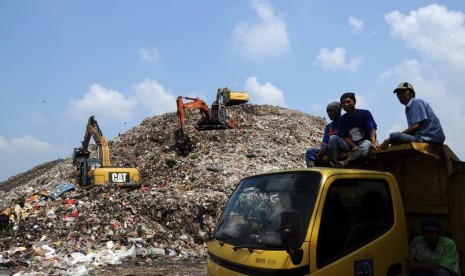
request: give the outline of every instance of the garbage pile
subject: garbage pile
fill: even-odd
[[[19,224],[11,224],[0,232],[0,267],[12,268],[17,275],[33,272],[40,272],[45,274],[84,275],[98,267],[120,263],[124,258],[168,258],[172,259],[205,258],[208,239],[214,228],[223,206],[241,178],[257,173],[305,166],[304,156],[306,148],[319,145],[326,122],[323,118],[296,111],[274,106],[245,104],[231,107],[231,114],[235,121],[235,129],[196,131],[193,127],[201,115],[190,109],[187,114],[188,134],[195,145],[189,154],[180,154],[175,145],[174,134],[178,126],[175,112],[144,119],[141,124],[109,141],[112,166],[136,166],[141,173],[142,186],[137,189],[124,189],[113,186],[86,188],[74,184],[77,172],[72,163],[72,157],[54,161],[44,168],[29,171],[0,184],[0,208],[22,201],[24,218]]]

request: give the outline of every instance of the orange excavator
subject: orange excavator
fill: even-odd
[[[232,91],[227,87],[222,89],[218,89],[217,96],[210,109],[206,103],[199,98],[179,96],[176,101],[177,107],[178,128],[175,133],[175,139],[177,148],[182,152],[187,152],[192,150],[192,144],[189,137],[186,132],[186,109],[198,109],[202,116],[195,127],[199,131],[217,129],[229,129],[234,128],[234,121],[231,117],[229,111],[228,106],[236,105],[245,103],[249,100],[248,93]],[[183,99],[191,100],[188,102],[184,103]]]

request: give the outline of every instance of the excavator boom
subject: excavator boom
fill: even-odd
[[[192,144],[189,137],[186,132],[186,109],[198,109],[200,112],[202,117],[198,122],[195,128],[200,131],[204,130],[234,128],[234,121],[230,118],[228,108],[219,101],[213,102],[211,110],[204,101],[199,98],[187,97],[178,96],[176,101],[177,103],[177,110],[178,128],[175,133],[176,146],[180,151],[185,152],[192,150]],[[189,102],[184,103],[183,99],[189,100]]]
[[[81,148],[75,150],[75,156],[77,151],[79,155],[83,155],[88,157],[90,153],[88,147],[90,142],[90,138],[93,138],[98,148],[98,155],[102,162],[101,166],[110,166],[110,156],[108,144],[105,138],[102,133],[97,121],[95,120],[95,116],[91,116],[88,121],[88,123],[86,127],[86,131],[83,139]]]

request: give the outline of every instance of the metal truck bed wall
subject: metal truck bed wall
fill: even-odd
[[[406,215],[408,234],[410,238],[419,234],[421,221],[425,216],[434,216],[440,220],[443,232],[454,239],[462,253],[465,248],[465,237],[463,228],[465,224],[465,214],[463,210],[465,205],[465,163],[460,161],[447,145],[435,145],[415,142],[408,144],[392,146],[385,150],[371,152],[368,160],[357,165],[357,167],[391,172],[397,179],[402,196]]]

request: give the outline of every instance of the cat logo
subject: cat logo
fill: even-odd
[[[111,181],[111,182],[116,183],[125,183],[129,182],[130,177],[128,172],[110,172],[109,174]]]

